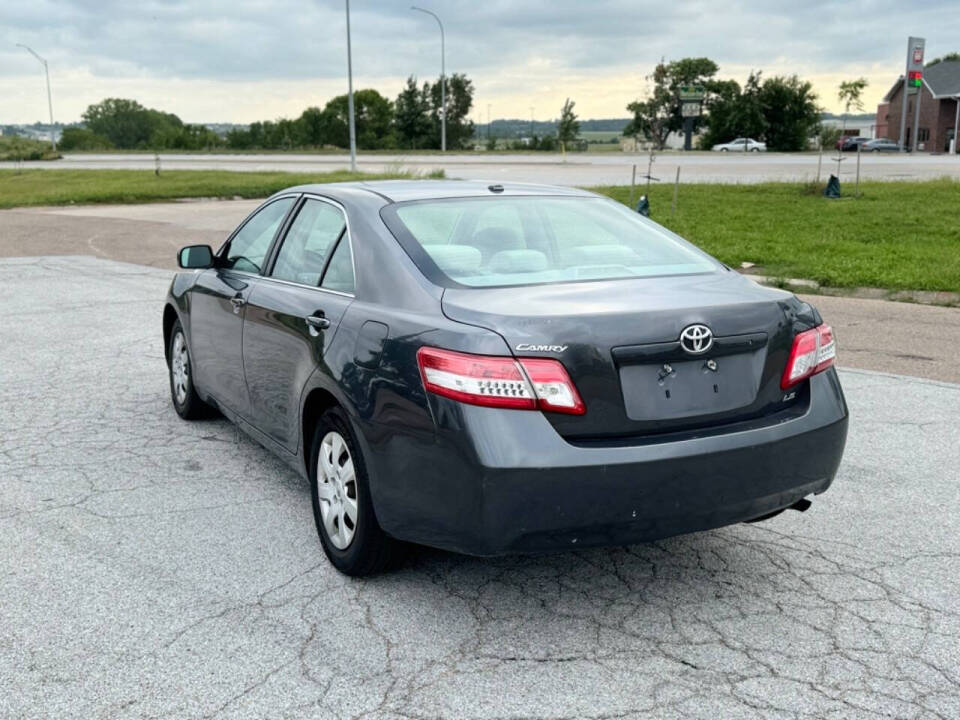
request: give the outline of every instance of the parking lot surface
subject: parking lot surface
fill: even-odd
[[[630,184],[634,164],[639,177],[647,172],[648,157],[646,153],[603,152],[597,153],[568,153],[565,158],[558,153],[427,153],[368,154],[361,152],[357,157],[358,169],[368,172],[394,172],[400,168],[416,172],[443,170],[449,178],[575,185]],[[673,182],[677,168],[681,169],[680,182],[749,183],[780,181],[810,181],[816,179],[818,164],[822,162],[820,176],[824,183],[831,173],[837,174],[836,150],[827,149],[820,160],[817,153],[756,153],[670,152],[657,155],[651,174],[665,182]],[[268,153],[216,153],[166,153],[159,156],[163,169],[214,169],[240,171],[322,172],[348,169],[350,165],[348,154]],[[960,156],[933,154],[904,155],[885,153],[867,153],[860,158],[862,179],[913,180],[960,176]],[[43,169],[131,169],[154,170],[156,161],[154,153],[67,153],[61,161],[23,163],[24,167]],[[845,182],[856,177],[856,156],[847,153],[841,164],[840,177]],[[11,169],[15,164],[7,162],[0,165]]]
[[[514,718],[702,717],[953,718],[960,716],[960,502],[960,386],[881,374],[841,371],[852,413],[847,453],[834,486],[807,512],[646,545],[533,557],[478,559],[417,549],[401,569],[374,579],[350,580],[337,575],[324,560],[314,530],[307,483],[224,420],[183,423],[170,408],[159,317],[170,271],[79,256],[0,259],[0,596],[0,717]]]

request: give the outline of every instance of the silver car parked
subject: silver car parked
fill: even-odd
[[[765,152],[767,148],[765,143],[749,138],[739,138],[726,143],[717,144],[712,147],[712,151],[727,152],[733,151],[746,152]]]

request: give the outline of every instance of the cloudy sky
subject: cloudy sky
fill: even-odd
[[[660,57],[708,56],[720,64],[720,75],[741,81],[752,68],[768,74],[796,73],[814,83],[824,108],[837,111],[836,85],[841,80],[864,75],[870,82],[867,107],[871,111],[903,67],[907,34],[926,37],[928,57],[960,49],[960,18],[956,0],[932,0],[915,4],[887,1],[756,0],[653,2],[646,0],[549,0],[418,0],[443,18],[446,30],[447,70],[468,73],[476,87],[474,119],[486,121],[488,104],[494,117],[517,117],[556,118],[565,97],[574,98],[581,118],[626,117],[625,104],[645,93],[645,78]],[[48,115],[41,66],[15,43],[28,44],[49,60],[56,120],[77,121],[86,106],[108,96],[135,98],[145,105],[174,112],[188,122],[241,122],[296,115],[307,105],[319,105],[346,90],[346,49],[343,1],[311,0],[0,0],[0,123],[32,122]],[[370,86],[394,98],[409,74],[423,78],[439,76],[439,31],[433,18],[410,10],[409,0],[353,0],[351,16],[355,88]]]

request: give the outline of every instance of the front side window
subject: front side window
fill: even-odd
[[[712,272],[721,268],[716,261],[661,227],[613,201],[601,198],[527,196],[418,201],[387,207],[384,220],[426,275],[443,284],[477,287],[572,282],[591,280]]]
[[[294,198],[281,198],[263,207],[252,217],[245,224],[233,237],[227,249],[225,257],[221,266],[256,273],[260,272],[270,245],[280,225],[294,201]]]
[[[319,285],[328,255],[345,229],[346,221],[340,209],[326,202],[307,198],[298,212],[287,233],[279,252],[271,275],[276,278],[315,287]]]

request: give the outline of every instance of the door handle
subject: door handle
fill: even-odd
[[[305,317],[305,321],[310,328],[318,330],[323,330],[330,327],[330,321],[321,314],[317,315],[313,315]]]
[[[231,303],[235,314],[239,312],[242,307],[246,302],[242,295],[238,294],[231,299]]]

